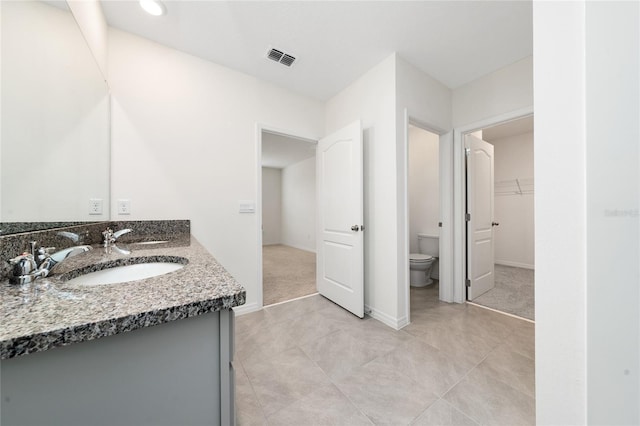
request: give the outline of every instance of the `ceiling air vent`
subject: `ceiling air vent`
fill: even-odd
[[[279,50],[272,48],[270,48],[267,53],[267,58],[280,63],[288,67],[290,67],[294,62],[296,58],[293,56],[285,53]]]
[[[280,63],[289,67],[290,66],[294,63],[295,59],[296,58],[292,56],[285,53],[280,61]]]

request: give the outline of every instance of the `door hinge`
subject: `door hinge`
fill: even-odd
[[[443,223],[441,222],[439,222],[438,225],[438,227],[442,228],[443,227]]]
[[[466,282],[466,287],[470,287],[471,286],[471,282],[470,279],[467,279]]]
[[[465,154],[467,157],[470,156],[471,149],[469,148],[465,148]]]
[[[466,213],[465,218],[467,222],[471,220],[471,216],[470,213]]]

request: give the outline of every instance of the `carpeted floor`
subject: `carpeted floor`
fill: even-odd
[[[473,300],[474,303],[532,320],[534,320],[534,270],[499,265],[495,265],[495,287],[491,290]]]
[[[263,302],[265,306],[316,293],[316,254],[283,245],[269,245],[263,247]]]

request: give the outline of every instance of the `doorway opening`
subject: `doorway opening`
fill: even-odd
[[[316,148],[316,141],[277,132],[261,129],[261,225],[262,300],[264,307],[317,293],[316,282]]]
[[[409,290],[409,315],[418,314],[439,301],[440,297],[440,258],[441,200],[440,135],[410,121],[407,133],[407,207]]]
[[[533,156],[534,150],[533,115],[474,131],[464,135],[466,154],[466,277],[467,289],[466,298],[468,302],[522,318],[534,321],[534,272],[535,268],[534,217],[534,167]]]

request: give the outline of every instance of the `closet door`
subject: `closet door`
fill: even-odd
[[[467,248],[468,300],[472,300],[494,287],[494,237],[493,233],[494,221],[494,162],[493,145],[471,135],[466,135],[467,153]]]

